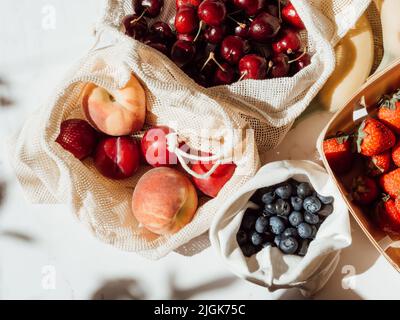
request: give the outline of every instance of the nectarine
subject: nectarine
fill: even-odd
[[[131,134],[142,129],[145,121],[146,113],[146,98],[144,89],[137,79],[133,75],[125,87],[114,92],[108,92],[107,90],[92,83],[88,83],[85,87],[82,93],[82,98],[81,102],[84,113],[87,119],[95,128],[104,133],[111,136],[122,136]]]
[[[154,233],[160,235],[165,235],[174,234],[186,225],[191,222],[196,212],[198,204],[198,200],[196,191],[190,180],[182,173],[174,169],[166,167],[151,169],[139,180],[133,193],[132,206],[133,213],[136,218],[145,228]]]

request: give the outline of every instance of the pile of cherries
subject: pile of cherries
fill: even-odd
[[[125,17],[123,23],[127,35],[158,50],[167,56],[187,74],[200,85],[207,87],[222,85],[228,85],[237,81],[248,79],[258,80],[292,76],[311,63],[311,57],[303,47],[299,32],[305,28],[303,23],[290,1],[278,0],[176,0],[176,14],[174,26],[175,31],[166,23],[162,21],[156,21],[149,26],[147,18],[153,19],[159,16],[164,4],[164,0],[133,0],[134,14]]]

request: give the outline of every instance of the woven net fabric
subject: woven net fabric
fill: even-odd
[[[106,34],[112,40],[106,45],[97,45],[71,69],[50,100],[38,112],[28,119],[21,131],[8,142],[10,161],[26,194],[33,203],[67,203],[78,218],[99,239],[122,250],[136,252],[150,259],[158,259],[179,248],[191,254],[205,242],[201,235],[208,230],[216,212],[234,191],[255,175],[259,167],[258,151],[274,148],[284,137],[294,120],[302,113],[333,71],[335,63],[333,45],[356,21],[369,4],[370,0],[332,0],[335,6],[327,8],[326,1],[293,1],[305,23],[308,32],[303,36],[312,55],[312,64],[293,77],[261,81],[247,80],[228,86],[222,86],[206,89],[199,86],[166,57],[157,51],[124,35],[120,30],[121,21],[125,15],[132,12],[131,1],[108,0],[105,12],[97,27],[98,41]],[[199,208],[193,221],[176,234],[169,236],[154,237],[141,228],[131,211],[131,201],[132,191],[138,180],[150,168],[144,167],[132,178],[125,181],[112,181],[103,177],[98,173],[90,159],[82,163],[66,152],[55,141],[58,135],[61,122],[69,118],[83,118],[80,102],[80,95],[85,84],[91,82],[110,90],[122,88],[133,72],[146,89],[148,113],[147,125],[170,125],[193,149],[214,153],[220,149],[229,150],[238,166],[233,178],[228,182],[215,199],[201,198]],[[175,13],[175,1],[167,0],[161,20],[171,20]],[[192,239],[200,239],[191,246],[187,245]],[[349,6],[353,9],[350,14],[346,14]],[[232,139],[224,139],[229,135]]]

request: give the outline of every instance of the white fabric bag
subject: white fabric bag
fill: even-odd
[[[305,296],[309,296],[321,289],[329,279],[336,267],[339,260],[340,250],[351,245],[351,234],[347,207],[340,193],[324,169],[312,162],[306,161],[282,161],[269,164],[261,168],[255,177],[242,186],[218,212],[210,229],[210,240],[216,253],[230,270],[241,278],[266,287],[271,291],[286,288],[299,288]],[[301,257],[293,255],[285,255],[276,247],[268,247],[250,258],[246,258],[237,244],[236,238],[245,210],[253,204],[249,203],[249,199],[257,189],[277,184],[285,181],[291,178],[296,180],[310,182],[318,193],[327,196],[334,196],[334,211],[322,224],[315,238],[310,244],[309,249],[305,257]]]

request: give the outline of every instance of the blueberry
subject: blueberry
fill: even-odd
[[[280,245],[281,240],[282,242],[283,237],[282,235],[276,235],[274,239],[274,243],[278,248]]]
[[[250,199],[250,201],[259,205],[263,205],[262,198],[262,196],[266,193],[270,192],[273,189],[270,187],[265,187],[267,188],[262,188],[257,190],[252,196]]]
[[[310,239],[313,233],[313,228],[307,223],[303,222],[298,225],[297,230],[300,237],[304,239]]]
[[[275,203],[275,211],[277,215],[286,216],[288,216],[289,215],[291,211],[291,207],[289,203],[286,201],[282,199],[278,199]]]
[[[278,235],[282,233],[285,229],[285,224],[283,220],[280,217],[274,216],[272,217],[271,217],[269,222],[271,230],[273,234]]]
[[[259,233],[264,233],[268,231],[269,223],[269,219],[263,216],[262,216],[258,218],[255,225],[255,230]]]
[[[248,242],[248,237],[247,233],[243,230],[239,230],[236,236],[237,242],[240,245],[238,246],[242,246]]]
[[[290,214],[289,218],[289,222],[293,227],[297,227],[300,223],[304,221],[304,218],[302,213],[297,211],[294,211]]]
[[[268,241],[267,241],[263,243],[262,246],[264,248],[268,248],[266,247],[272,246],[272,243]]]
[[[304,220],[309,224],[314,225],[319,223],[320,221],[320,219],[318,215],[317,214],[313,214],[309,212],[306,211],[304,214]]]
[[[299,256],[305,256],[307,253],[309,245],[309,240],[305,239],[306,240],[302,240],[298,253]]]
[[[292,194],[293,190],[292,186],[290,183],[286,183],[276,189],[275,191],[276,195],[282,199],[286,200],[290,198]]]
[[[310,237],[311,239],[315,239],[316,235],[318,231],[318,228],[314,225],[311,226],[312,230],[312,233]]]
[[[293,210],[298,211],[302,210],[303,206],[303,201],[300,197],[296,196],[292,197],[291,198],[291,203]]]
[[[321,210],[318,213],[320,216],[325,218],[329,216],[331,213],[332,215],[333,210],[333,206],[330,204],[326,204],[328,205],[323,206]]]
[[[306,198],[303,203],[303,207],[307,212],[315,214],[316,213],[321,210],[322,205],[320,201],[317,197],[313,196]]]
[[[298,241],[293,237],[286,237],[288,238],[284,238],[280,243],[279,247],[283,253],[288,254],[293,254],[297,251],[298,247]]]
[[[255,224],[257,219],[259,215],[257,211],[253,209],[248,208],[244,214],[243,219],[241,225],[241,229],[247,230],[248,231],[254,229]]]
[[[259,246],[264,242],[264,238],[263,235],[257,232],[253,232],[251,235],[251,243],[255,246]]]
[[[276,193],[273,191],[272,191],[265,193],[262,197],[262,202],[265,204],[270,204],[275,201],[276,197]]]
[[[322,203],[326,205],[331,204],[334,202],[334,198],[331,196],[323,196],[317,193],[317,196]]]
[[[268,215],[266,214],[272,215],[276,214],[275,204],[271,203],[272,204],[266,204],[264,208],[264,210],[265,214],[263,215]]]
[[[297,230],[298,229],[290,227],[292,228],[288,228],[283,232],[283,236],[286,237],[297,237],[298,235],[298,234]]]
[[[309,183],[303,182],[304,183],[300,183],[297,187],[297,195],[302,198],[304,199],[305,198],[312,195],[314,190],[313,189],[311,185]]]
[[[244,256],[249,257],[250,257],[257,253],[259,249],[253,245],[249,243],[246,244],[242,246],[241,247],[242,253],[243,251]]]

